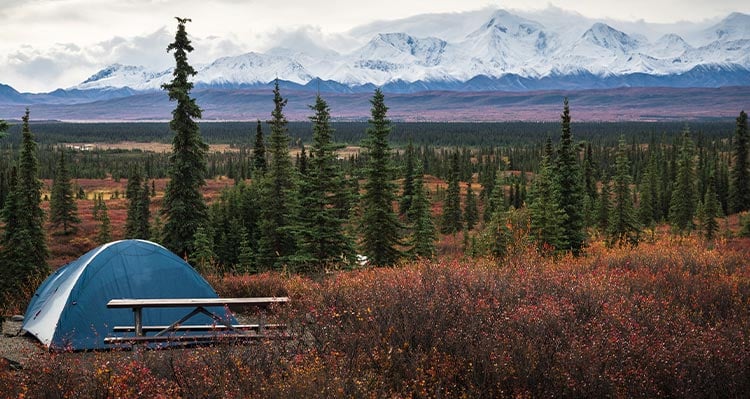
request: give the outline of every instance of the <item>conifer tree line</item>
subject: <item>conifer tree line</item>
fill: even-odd
[[[590,240],[603,240],[609,245],[636,245],[661,224],[668,224],[676,235],[699,234],[708,241],[722,234],[718,219],[731,213],[746,212],[750,206],[750,171],[746,112],[739,113],[731,141],[725,142],[694,133],[688,125],[672,142],[653,135],[646,144],[621,134],[615,147],[579,140],[568,100],[564,98],[557,137],[518,147],[443,147],[417,146],[410,140],[404,149],[390,146],[394,125],[389,119],[385,95],[377,88],[372,95],[370,115],[358,155],[342,157],[330,106],[320,94],[310,106],[310,142],[292,141],[284,109],[287,103],[276,80],[267,122],[256,121],[245,133],[254,146],[234,154],[210,155],[198,123],[202,111],[190,93],[195,72],[186,58],[193,49],[185,28],[190,20],[178,18],[177,34],[166,51],[175,53],[174,79],[163,87],[175,105],[170,128],[173,133],[172,152],[156,163],[122,162],[118,171],[126,181],[127,216],[123,236],[158,241],[203,271],[260,272],[270,270],[319,274],[338,269],[394,265],[405,259],[430,258],[438,255],[439,234],[454,236],[463,233],[465,254],[505,257],[530,244],[548,255],[568,254],[583,255]],[[20,147],[3,152],[0,188],[2,227],[0,238],[0,292],[12,291],[35,275],[48,273],[45,222],[59,235],[75,234],[79,219],[73,182],[79,161],[92,155],[57,147],[40,162],[28,109],[22,119]],[[96,242],[105,243],[114,235],[106,201],[98,194],[92,216],[99,226]],[[220,170],[235,181],[209,204],[202,193],[206,180]],[[157,163],[168,180],[159,212],[152,212],[151,199]],[[46,167],[52,178],[48,216],[42,211],[42,170]],[[0,137],[3,141],[8,125],[0,121]],[[293,157],[289,150],[297,145],[300,154]],[[750,217],[744,227],[750,234]]]
[[[542,149],[540,166],[526,173],[509,171],[513,158],[503,154],[463,148],[440,149],[435,157],[425,157],[423,149],[410,145],[400,153],[389,148],[387,138],[391,128],[382,92],[373,97],[371,138],[363,143],[362,170],[352,170],[347,159],[339,159],[330,120],[330,109],[321,96],[311,108],[314,133],[304,165],[289,155],[290,139],[285,133],[283,111],[286,101],[276,88],[267,148],[261,123],[254,130],[257,149],[250,180],[239,180],[208,207],[205,220],[198,224],[188,254],[195,266],[230,268],[241,271],[286,270],[311,273],[356,266],[358,260],[366,259],[370,265],[388,265],[410,257],[436,256],[436,229],[447,235],[467,231],[471,239],[491,240],[491,244],[474,243],[466,250],[480,255],[482,245],[491,250],[483,252],[500,256],[519,239],[508,227],[528,218],[528,240],[543,251],[553,253],[584,251],[586,240],[604,237],[609,245],[635,245],[658,224],[668,223],[676,234],[699,234],[710,240],[720,235],[719,218],[738,208],[742,192],[746,192],[747,156],[747,118],[743,111],[737,119],[730,155],[717,143],[704,141],[687,127],[672,145],[653,140],[645,146],[630,144],[622,136],[617,149],[610,149],[614,162],[609,170],[597,161],[592,143],[574,144],[568,106],[561,115],[561,139],[556,146],[549,137]],[[16,168],[11,168],[3,215],[3,236],[6,244],[27,236],[44,245],[39,213],[27,212],[38,220],[23,231],[16,230],[21,180],[33,190],[35,180],[19,174],[20,166],[39,174],[39,165],[27,155],[36,151],[27,121],[23,123],[25,136]],[[151,216],[149,179],[143,178],[143,168],[132,165],[125,194],[129,204],[124,237],[164,240],[163,212]],[[78,217],[68,169],[69,150],[59,149],[51,191],[49,223],[58,229],[55,234],[74,234]],[[423,162],[447,163],[448,178],[433,191],[424,191]],[[564,166],[574,171],[568,185],[577,187],[576,215],[564,211],[561,188]],[[106,242],[112,235],[104,199],[98,197],[95,206],[100,227],[97,242]],[[566,226],[571,226],[581,235],[577,251],[567,240]],[[17,258],[9,252],[24,246],[4,244],[5,259]],[[284,246],[273,247],[274,234],[284,237],[278,241]],[[432,212],[432,203],[440,203],[442,211]],[[568,224],[570,218],[578,218],[578,224]],[[475,197],[473,185],[481,186]]]

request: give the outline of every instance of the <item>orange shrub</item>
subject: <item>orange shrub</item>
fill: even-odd
[[[692,240],[666,240],[632,249],[592,245],[585,257],[542,258],[531,251],[499,263],[491,259],[422,261],[395,268],[369,269],[335,274],[320,281],[269,273],[253,276],[208,276],[224,296],[289,295],[293,301],[272,317],[289,325],[295,340],[164,351],[147,351],[138,356],[128,352],[95,353],[95,361],[80,360],[91,354],[40,354],[23,371],[0,371],[0,392],[37,397],[128,397],[135,392],[148,396],[237,398],[436,397],[747,397],[750,392],[750,270],[747,253],[734,251],[719,243],[713,251]]]

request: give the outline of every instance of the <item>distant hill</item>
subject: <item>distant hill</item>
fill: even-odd
[[[542,121],[558,120],[564,96],[569,96],[573,120],[606,121],[631,120],[686,120],[706,118],[735,117],[741,109],[750,110],[750,98],[747,87],[725,87],[721,88],[626,88],[570,91],[554,90],[523,92],[471,92],[427,91],[415,93],[391,93],[386,95],[386,103],[389,107],[389,117],[394,120],[413,121],[501,121],[505,120]],[[31,104],[32,116],[36,119],[81,120],[169,120],[174,106],[163,92],[146,92],[128,96],[75,104]],[[273,106],[271,88],[229,89],[203,88],[192,92],[203,111],[203,120],[268,120]],[[355,93],[326,93],[325,97],[331,107],[331,115],[338,120],[365,120],[369,117],[371,92]],[[314,104],[315,91],[286,88],[282,94],[290,100],[284,112],[290,120],[306,120],[312,114],[307,105]],[[9,118],[22,116],[26,103],[0,104],[0,117]]]

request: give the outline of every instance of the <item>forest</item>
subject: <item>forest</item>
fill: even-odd
[[[190,67],[179,54],[187,50],[182,21],[175,39],[176,78],[164,88],[177,104],[170,124],[103,124],[31,123],[32,108],[1,138],[0,201],[3,210],[0,246],[0,314],[21,313],[39,282],[58,267],[102,243],[124,238],[143,238],[159,243],[187,260],[224,296],[291,296],[293,305],[274,314],[301,337],[290,343],[267,342],[261,345],[219,345],[187,351],[125,352],[117,363],[105,352],[84,359],[76,353],[37,353],[22,371],[0,370],[0,390],[12,397],[134,397],[583,397],[741,397],[750,392],[750,270],[747,262],[750,245],[750,174],[746,112],[732,121],[655,123],[575,123],[575,105],[561,98],[561,121],[540,123],[392,123],[388,118],[387,96],[375,89],[368,123],[334,122],[335,113],[320,95],[311,106],[309,122],[288,122],[284,115],[286,100],[276,83],[267,121],[199,124],[200,108],[190,96]],[[172,143],[170,152],[103,148],[81,145],[125,140]],[[217,144],[229,144],[223,151],[211,151]]]

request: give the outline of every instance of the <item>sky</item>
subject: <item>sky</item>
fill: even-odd
[[[750,1],[743,0],[509,0],[213,0],[0,0],[0,83],[7,84],[22,92],[43,92],[74,86],[105,66],[117,63],[163,69],[171,65],[172,58],[164,49],[173,38],[176,25],[175,16],[186,17],[194,20],[186,27],[197,50],[190,57],[194,63],[209,62],[221,56],[236,55],[251,51],[265,51],[281,42],[307,37],[339,51],[350,51],[360,43],[351,37],[351,29],[378,21],[399,19],[426,13],[455,13],[500,8],[508,10],[531,11],[559,8],[591,18],[663,24],[690,22],[697,24],[714,22],[734,12],[750,13]]]

